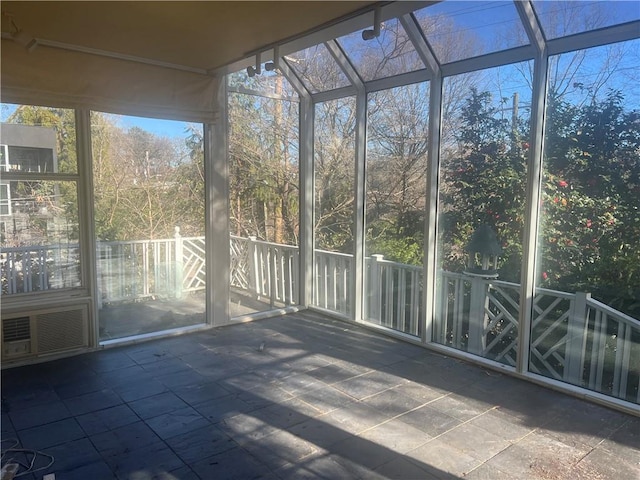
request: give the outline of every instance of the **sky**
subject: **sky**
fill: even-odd
[[[137,127],[159,136],[164,136],[172,138],[185,136],[185,131],[189,124],[186,122],[131,116],[119,115],[113,115],[112,117],[117,120],[118,124],[124,128],[128,129],[133,127]],[[18,105],[2,103],[0,110],[0,121],[5,122],[15,111]]]
[[[185,136],[185,130],[190,123],[168,120],[163,120],[141,117],[117,115],[120,124],[126,128],[137,127],[159,136],[164,136],[172,138]]]

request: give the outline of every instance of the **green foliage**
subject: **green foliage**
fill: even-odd
[[[640,314],[640,214],[638,198],[640,198],[640,113],[636,111],[625,111],[623,93],[611,90],[606,97],[578,107],[553,97],[550,106],[549,117],[557,129],[548,131],[545,181],[542,194],[543,210],[541,236],[541,285],[561,290],[591,292],[594,297],[632,315]]]
[[[503,248],[501,278],[518,283],[521,265],[521,240],[524,223],[524,209],[526,178],[526,145],[518,139],[524,136],[528,126],[519,121],[515,126],[498,115],[499,108],[494,105],[489,92],[480,92],[473,88],[461,111],[461,128],[456,137],[458,144],[458,154],[447,161],[443,169],[443,185],[441,197],[443,208],[440,223],[443,269],[460,272],[466,265],[465,247],[474,231],[480,224],[487,224],[497,232]]]

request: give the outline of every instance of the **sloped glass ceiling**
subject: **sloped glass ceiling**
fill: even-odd
[[[338,43],[345,52],[360,76],[365,82],[417,70],[425,67],[421,61],[410,39],[397,19],[382,22],[380,36],[366,42],[362,38],[362,33],[358,31],[338,39]]]
[[[442,64],[529,44],[528,39],[513,2],[446,1],[416,11],[414,14],[428,41],[435,53],[438,60]]]
[[[351,85],[348,79],[324,44],[320,44],[289,55],[284,58],[287,63],[294,71],[312,93],[317,93]]]
[[[249,77],[244,69],[228,76],[228,83],[230,90],[242,93],[251,93],[267,97],[298,101],[298,94],[288,81],[283,76],[275,70],[267,71],[263,63],[261,74]]]
[[[334,39],[346,58],[346,62],[337,61],[325,42],[287,55],[283,59],[310,93],[316,94],[351,86],[351,82],[342,67],[350,63],[364,83],[387,79],[385,86],[401,85],[403,79],[394,84],[393,76],[424,70],[426,66],[400,18],[394,17],[381,21],[379,37],[363,41],[362,31],[372,27],[369,21]],[[517,8],[517,2],[504,0],[486,1],[469,1],[445,0],[421,8],[404,17],[407,21],[416,23],[433,54],[441,65],[453,63],[530,45],[530,41]],[[640,7],[637,1],[566,1],[532,0],[529,4],[533,10],[540,29],[546,40],[554,40],[595,30],[640,20]],[[238,85],[244,83],[244,87],[273,94],[286,93],[274,79],[273,72],[264,72],[250,79],[245,72],[239,72]],[[516,54],[518,61],[533,57],[533,49]],[[573,50],[573,40],[567,39],[562,50]],[[347,20],[340,32],[349,31]],[[471,69],[477,68],[477,63],[469,63]],[[405,13],[412,7],[407,5]]]
[[[533,4],[547,39],[552,39],[632,21],[640,20],[640,3],[634,0],[628,1],[549,1],[534,0]]]

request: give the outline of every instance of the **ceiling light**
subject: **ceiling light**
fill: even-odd
[[[256,74],[259,75],[261,74],[261,53],[257,53],[256,56],[256,61],[255,66],[256,67],[252,66],[247,67],[247,73],[249,77],[254,77]]]
[[[279,69],[279,62],[280,58],[279,51],[279,46],[276,45],[273,49],[273,61],[271,62],[267,62],[265,65],[265,70],[268,71],[273,71]]]
[[[379,37],[381,29],[381,7],[377,5],[374,11],[374,16],[373,29],[364,30],[362,33],[363,40],[370,40],[374,38]]]
[[[18,30],[11,35],[14,41],[19,44],[23,46],[27,51],[32,52],[38,46],[38,42],[36,38],[26,32],[22,30]]]
[[[38,46],[38,42],[36,38],[32,35],[19,28],[13,18],[13,14],[3,11],[2,14],[9,18],[14,31],[10,34],[12,39],[17,43],[25,48],[28,52],[32,52]]]

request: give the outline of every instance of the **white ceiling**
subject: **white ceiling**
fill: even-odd
[[[323,1],[275,2],[265,1],[245,2],[241,1],[157,2],[57,2],[3,1],[1,5],[2,13],[2,32],[6,34],[14,33],[16,27],[39,39],[124,55],[128,55],[204,70],[215,69],[243,59],[258,49],[288,39],[297,37],[349,15],[371,9],[374,1]]]

